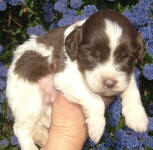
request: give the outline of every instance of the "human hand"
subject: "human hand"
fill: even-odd
[[[53,102],[52,113],[51,123],[51,127],[47,144],[43,149],[44,150],[73,150],[81,150],[83,145],[86,140],[87,136],[87,127],[85,123],[85,120],[83,112],[81,106],[77,104],[72,103],[66,100],[62,95],[63,94],[59,94],[55,101]]]

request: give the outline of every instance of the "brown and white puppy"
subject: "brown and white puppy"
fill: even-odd
[[[105,126],[105,117],[104,119],[105,107],[104,102],[101,96],[112,96],[118,94],[120,94],[122,98],[122,113],[125,118],[126,125],[136,131],[144,132],[147,128],[148,120],[146,114],[142,105],[140,95],[134,79],[134,68],[137,58],[142,60],[144,55],[144,44],[139,33],[134,28],[128,20],[122,15],[111,10],[106,10],[95,13],[87,19],[75,23],[69,26],[51,30],[48,34],[39,37],[34,35],[22,45],[18,47],[14,54],[14,58],[9,69],[6,93],[7,95],[9,105],[13,113],[15,120],[14,127],[14,131],[19,141],[22,150],[38,150],[34,143],[33,137],[37,137],[37,131],[42,131],[46,138],[49,131],[46,129],[50,127],[51,105],[47,105],[47,101],[52,101],[56,95],[55,89],[60,90],[69,101],[82,105],[86,118],[86,122],[88,126],[88,132],[90,137],[94,142],[98,142],[103,133]]]

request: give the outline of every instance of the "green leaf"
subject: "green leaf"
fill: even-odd
[[[23,15],[24,11],[24,9],[21,9],[19,12],[19,16],[21,17]]]
[[[116,128],[116,130],[120,130],[119,129],[124,127],[125,125],[124,117],[123,119],[122,117],[119,121],[119,124]]]
[[[11,148],[7,148],[7,150],[18,150],[18,148],[16,147],[9,147]]]
[[[144,58],[144,62],[147,63],[152,63],[152,59],[149,55],[147,52]]]
[[[122,6],[121,7],[120,1],[117,5],[117,9],[120,10]]]
[[[80,11],[78,11],[76,12],[77,16],[82,15],[82,12]]]
[[[145,145],[145,150],[152,150],[152,149],[146,146]]]

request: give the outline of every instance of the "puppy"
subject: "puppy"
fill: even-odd
[[[143,41],[140,34],[136,31],[127,18],[120,14],[111,10],[105,10],[96,13],[87,19],[75,23],[69,26],[51,30],[51,31],[43,36],[38,37],[33,35],[28,41],[18,47],[14,53],[14,57],[8,73],[8,78],[6,92],[9,105],[15,118],[14,131],[19,141],[22,150],[38,150],[35,144],[39,140],[43,139],[47,140],[48,130],[50,126],[51,110],[51,106],[48,102],[53,101],[56,96],[56,89],[62,92],[69,101],[80,104],[83,108],[84,113],[88,127],[88,132],[91,139],[97,143],[100,139],[105,128],[105,117],[104,119],[105,107],[102,96],[110,97],[117,94],[120,94],[122,98],[122,113],[125,118],[126,125],[136,131],[141,132],[146,131],[148,122],[146,114],[142,105],[140,96],[134,77],[134,67],[137,59],[142,60],[145,52],[144,42]],[[39,135],[38,132],[43,133],[38,140]]]

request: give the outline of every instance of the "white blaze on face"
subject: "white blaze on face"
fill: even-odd
[[[115,69],[115,70],[118,68],[115,68],[114,60],[113,55],[115,50],[120,43],[120,41],[122,34],[122,28],[115,22],[110,21],[112,20],[106,19],[105,20],[105,33],[109,40],[110,56],[108,60],[105,65]]]
[[[105,63],[99,63],[94,69],[89,71],[85,71],[85,78],[87,83],[91,90],[98,93],[104,93],[104,95],[108,96],[116,94],[121,91],[125,90],[125,87],[126,89],[128,83],[127,79],[127,75],[119,70],[117,65],[115,65],[113,56],[114,52],[118,45],[119,45],[122,34],[122,28],[115,22],[110,21],[112,20],[106,19],[105,20],[105,33],[109,40],[108,47],[109,45],[110,51],[110,55]],[[112,79],[118,82],[116,84],[113,89],[105,89],[103,82],[106,79]]]
[[[116,48],[118,45],[122,35],[122,28],[119,26],[120,25],[115,22],[110,21],[112,20],[106,19],[105,20],[105,32],[109,40],[109,46],[111,50],[112,53]]]

